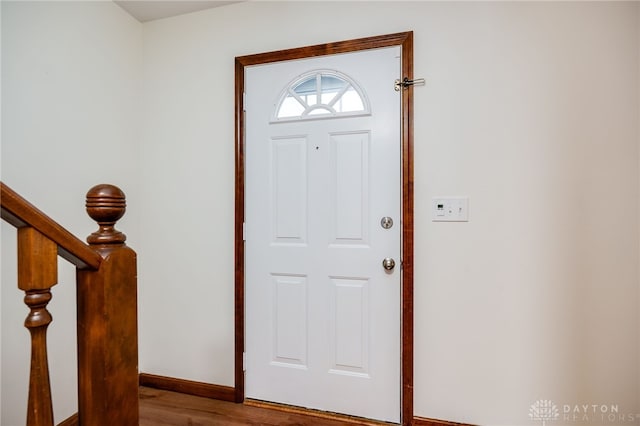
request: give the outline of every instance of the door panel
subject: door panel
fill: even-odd
[[[369,341],[369,307],[370,303],[368,290],[369,280],[358,278],[340,278],[332,277],[331,282],[332,290],[330,324],[331,335],[329,340],[332,359],[330,374],[342,374],[369,378],[368,363],[370,346]]]
[[[270,181],[272,186],[270,193],[272,197],[271,204],[273,208],[273,242],[277,244],[306,244],[307,216],[307,187],[306,138],[290,137],[271,139],[271,156],[272,160]]]
[[[308,331],[307,326],[307,281],[305,276],[290,276],[273,274],[273,293],[275,297],[273,316],[273,345],[274,351],[272,363],[285,367],[305,368],[307,364]]]
[[[366,244],[368,239],[369,195],[369,132],[359,132],[358,133],[336,134],[330,134],[330,147],[331,153],[329,166],[331,175],[330,198],[329,210],[333,219],[331,233],[334,237],[334,244]]]
[[[400,418],[400,268],[389,272],[381,267],[382,258],[391,257],[400,263],[400,94],[393,89],[393,82],[400,72],[400,47],[393,47],[251,67],[246,68],[245,218],[246,366],[246,397],[395,422]],[[329,69],[349,77],[349,82],[358,85],[371,108],[371,113],[350,113],[346,116],[328,114],[323,109],[318,116],[279,121],[274,111],[289,83],[313,71]],[[322,85],[331,83],[344,92],[345,88],[330,78],[318,77],[316,88],[305,94],[300,87],[289,92],[288,102],[312,103],[314,99],[336,99],[319,93]],[[397,223],[390,229],[382,229],[379,219],[390,216]]]

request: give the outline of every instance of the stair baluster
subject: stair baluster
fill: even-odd
[[[18,287],[26,293],[24,300],[30,311],[25,321],[25,326],[31,334],[31,357],[28,402],[27,421],[27,426],[53,426],[53,414],[47,352],[46,334],[48,326],[53,318],[47,309],[47,305],[52,297],[50,289],[57,283],[57,245],[32,227],[18,228]]]

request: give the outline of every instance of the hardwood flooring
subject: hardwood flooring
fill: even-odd
[[[386,423],[373,422],[360,419],[334,416],[330,414],[320,413],[304,414],[294,408],[270,406],[266,404],[238,404],[145,387],[140,387],[140,426],[239,426],[243,425],[266,426],[330,426],[351,425],[364,426],[385,425]]]

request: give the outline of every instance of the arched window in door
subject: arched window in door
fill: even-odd
[[[283,90],[274,112],[273,121],[284,121],[299,120],[370,114],[370,105],[363,91],[354,81],[344,74],[333,70],[316,70],[300,76],[294,80]]]

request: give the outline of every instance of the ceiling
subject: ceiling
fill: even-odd
[[[171,0],[115,0],[113,1],[121,7],[140,22],[145,22],[184,14],[222,6],[233,3],[237,3],[240,1],[217,1],[207,0],[193,1],[187,0],[183,1]]]

